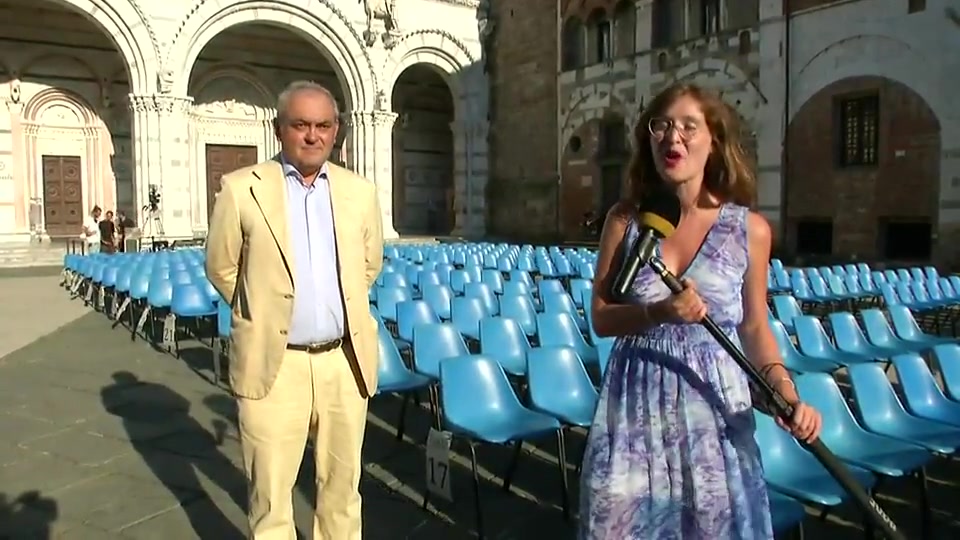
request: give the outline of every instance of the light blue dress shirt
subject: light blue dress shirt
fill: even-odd
[[[293,259],[294,285],[293,313],[288,335],[288,344],[307,345],[329,342],[344,336],[344,314],[337,266],[334,221],[327,166],[322,166],[313,185],[306,185],[301,174],[280,156],[285,179],[290,223],[289,229]]]

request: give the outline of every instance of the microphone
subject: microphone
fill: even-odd
[[[672,191],[661,189],[652,194],[641,203],[638,212],[638,237],[625,257],[611,290],[612,297],[616,300],[624,298],[629,291],[639,271],[653,256],[658,240],[670,236],[674,231],[680,220],[681,211],[679,199]]]

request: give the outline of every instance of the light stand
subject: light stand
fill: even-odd
[[[847,491],[869,520],[890,540],[907,540],[895,524],[885,513],[879,505],[857,482],[848,470],[832,452],[818,439],[811,443],[799,441],[801,445],[813,454],[843,489]],[[746,357],[738,346],[734,344],[713,320],[708,316],[701,321],[702,325],[747,375],[751,382],[772,407],[775,415],[787,422],[793,417],[794,407],[786,401],[784,397],[771,386],[752,363]],[[685,289],[684,285],[667,269],[662,260],[656,257],[651,257],[646,261],[674,294],[679,294]]]

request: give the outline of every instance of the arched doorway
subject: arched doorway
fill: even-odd
[[[131,214],[135,203],[128,95],[143,85],[143,71],[152,68],[153,57],[144,57],[136,36],[120,15],[112,19],[93,9],[89,14],[64,2],[35,2],[24,0],[6,0],[0,8],[0,50],[9,51],[0,85],[10,97],[9,118],[9,137],[0,136],[0,181],[12,184],[0,204],[12,207],[13,212],[0,213],[0,235],[16,238],[74,238],[80,234],[84,217],[95,204],[106,210],[124,210]],[[123,13],[130,6],[121,1],[117,13]]]
[[[217,34],[202,48],[190,72],[189,93],[194,99],[190,125],[191,188],[194,193],[194,227],[204,229],[220,186],[220,179],[223,174],[270,158],[279,153],[280,148],[274,134],[272,122],[276,116],[275,102],[279,94],[288,83],[298,80],[309,80],[324,85],[336,96],[341,113],[340,135],[330,161],[343,165],[345,159],[343,141],[347,127],[342,112],[346,110],[343,88],[336,71],[317,44],[305,38],[298,32],[277,25],[262,23],[248,23],[231,26]]]
[[[871,260],[925,261],[937,256],[935,246],[940,178],[940,125],[936,116],[922,97],[903,83],[882,77],[864,76],[842,79],[823,88],[803,104],[789,125],[786,161],[785,204],[787,244],[791,251],[800,255],[843,257]]]
[[[449,235],[455,225],[454,158],[454,139],[452,130],[455,117],[453,96],[447,83],[435,67],[425,64],[415,64],[406,68],[397,79],[393,91],[393,110],[399,115],[394,127],[393,146],[394,150],[393,185],[394,226],[400,234]]]
[[[629,159],[629,137],[624,118],[617,113],[609,113],[601,118],[588,121],[575,130],[562,151],[562,164],[560,205],[561,209],[561,235],[568,239],[595,239],[606,213],[622,197],[624,181]],[[596,224],[590,227],[588,222]]]

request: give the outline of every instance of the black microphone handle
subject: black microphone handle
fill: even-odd
[[[651,229],[643,229],[640,233],[623,260],[620,270],[615,279],[611,292],[613,299],[618,301],[623,299],[628,293],[639,271],[644,265],[644,258],[641,254],[648,250],[648,245],[655,240],[655,232]]]
[[[826,446],[820,439],[810,443],[798,440],[801,445],[813,454],[843,489],[849,494],[871,522],[890,540],[907,540],[896,525],[878,504],[856,480],[843,463]],[[775,414],[785,422],[789,422],[794,412],[794,407],[786,401],[784,397],[771,386],[759,371],[711,318],[706,316],[701,324],[742,369],[767,402],[771,404]],[[675,295],[681,293],[685,288],[678,278],[669,271],[661,260],[652,256],[647,262]]]

